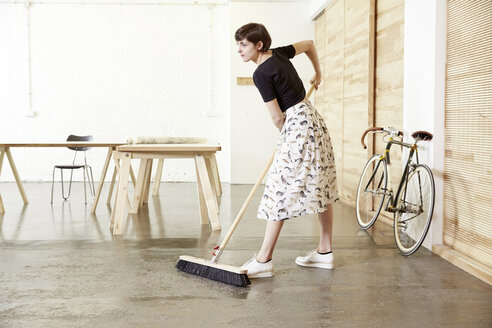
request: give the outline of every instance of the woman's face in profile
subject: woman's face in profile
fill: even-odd
[[[254,61],[258,55],[258,51],[255,44],[245,39],[242,40],[237,42],[238,48],[238,52],[241,56],[242,60],[245,62],[247,62],[253,59]]]

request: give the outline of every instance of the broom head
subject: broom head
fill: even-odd
[[[220,282],[243,287],[249,285],[250,281],[247,275],[247,270],[241,270],[240,268],[224,264],[221,264],[190,256],[180,256],[179,260],[176,266],[178,270]]]

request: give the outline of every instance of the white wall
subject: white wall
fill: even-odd
[[[0,4],[0,142],[27,142],[64,141],[69,134],[92,134],[95,141],[125,141],[128,137],[165,135],[209,137],[220,142],[224,150],[217,155],[222,181],[230,181],[230,117],[229,98],[230,54],[229,12],[227,6],[179,5],[154,4],[150,5],[125,5],[71,4],[61,0],[58,4],[34,4],[31,9],[32,107],[35,117],[26,117],[29,107],[29,87],[27,33],[27,8],[22,4]],[[52,164],[68,162],[73,152],[62,148],[34,149],[11,149],[23,180],[51,180]],[[166,163],[162,179],[191,181],[196,179],[193,161],[186,160],[174,160]],[[98,177],[105,155],[106,149],[96,149],[87,153]],[[212,107],[209,109],[209,51],[212,51]],[[13,179],[6,161],[2,173],[2,181]],[[212,11],[212,41],[209,32],[209,15]]]
[[[421,162],[429,165],[433,172],[436,185],[435,207],[431,229],[424,243],[424,247],[431,248],[432,244],[442,244],[443,207],[444,133],[445,78],[446,42],[446,0],[416,0],[405,2],[404,61],[404,131],[407,136],[416,130],[425,130],[434,134],[432,142],[420,142],[419,158]],[[407,140],[411,142],[411,137]]]
[[[258,177],[275,148],[279,132],[272,123],[270,117],[259,93],[255,86],[237,86],[236,77],[251,77],[257,66],[252,62],[244,63],[238,54],[236,44],[233,38],[236,30],[243,25],[252,22],[263,23],[268,30],[272,39],[272,47],[284,46],[301,40],[314,39],[315,26],[309,17],[309,3],[282,3],[268,2],[251,4],[232,2],[230,6],[231,38],[233,43],[231,47],[231,74],[230,78],[231,90],[231,183],[254,183]],[[298,55],[292,61],[307,89],[310,78],[315,74],[311,64],[306,55]]]
[[[254,182],[274,148],[278,135],[255,86],[236,86],[236,76],[251,76],[256,65],[242,62],[237,54],[234,33],[239,26],[252,21],[264,23],[271,33],[274,47],[314,38],[314,23],[310,20],[309,1],[263,2],[232,2],[227,5],[212,6],[212,41],[209,35],[209,7],[204,5],[168,4],[153,0],[151,5],[141,5],[131,0],[97,2],[92,0],[83,4],[62,0],[45,4],[37,1],[30,9],[32,77],[32,109],[35,115],[30,118],[27,11],[25,4],[1,0],[0,5],[0,50],[0,76],[0,142],[49,142],[65,140],[68,134],[92,134],[96,141],[125,141],[128,137],[165,135],[176,136],[204,136],[220,141],[223,150],[217,155],[221,179],[226,182],[243,183]],[[47,149],[20,148],[12,150],[22,180],[50,182],[53,163],[67,162],[72,154],[69,150],[58,148]],[[187,160],[166,162],[162,180],[195,181],[194,163]],[[306,86],[314,71],[306,56],[299,56],[292,60]],[[98,179],[105,154],[105,149],[94,149],[88,155]],[[209,53],[212,52],[212,107],[209,111],[208,71]],[[0,180],[14,181],[6,162]]]

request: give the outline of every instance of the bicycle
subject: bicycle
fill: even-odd
[[[385,128],[373,127],[366,130],[362,136],[361,141],[363,148],[368,149],[363,140],[368,132],[385,133],[382,138],[387,145],[384,154],[375,154],[367,162],[362,172],[356,195],[356,213],[358,224],[365,230],[369,229],[377,219],[383,207],[384,199],[388,198],[384,209],[389,212],[394,213],[394,235],[397,246],[401,254],[408,256],[416,252],[426,237],[431,221],[434,207],[435,189],[433,174],[427,165],[419,163],[417,148],[417,143],[421,141],[430,141],[434,137],[431,133],[424,131],[417,131],[412,134],[415,142],[411,144],[403,142],[403,133],[391,127]],[[392,145],[399,145],[410,149],[409,155],[401,177],[397,191],[393,192],[391,176],[387,166],[391,166],[390,151]],[[402,140],[396,140],[399,136]],[[384,138],[389,136],[389,140]]]

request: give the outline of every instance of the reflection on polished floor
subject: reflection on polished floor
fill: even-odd
[[[110,211],[104,202],[104,191],[96,215],[90,215],[90,205],[84,206],[82,186],[75,186],[70,200],[65,202],[60,198],[50,205],[50,183],[26,183],[25,188],[31,204],[24,206],[14,183],[1,183],[0,188],[6,211],[0,218],[0,327],[7,327],[225,327],[492,327],[492,287],[426,250],[422,250],[407,259],[399,254],[394,244],[391,227],[379,223],[368,233],[358,228],[352,208],[342,204],[335,206],[334,245],[336,267],[333,271],[298,267],[294,262],[294,258],[316,247],[319,230],[315,216],[307,216],[291,220],[284,225],[274,257],[276,277],[253,281],[248,288],[238,288],[178,272],[174,266],[180,254],[209,258],[211,249],[221,241],[250,190],[250,185],[225,185],[220,207],[221,232],[213,232],[209,225],[201,226],[198,211],[196,183],[162,183],[159,197],[153,197],[139,214],[127,216],[123,237],[113,237],[108,228]],[[255,218],[260,193],[258,192],[221,259],[223,263],[240,266],[260,248],[266,222]]]

